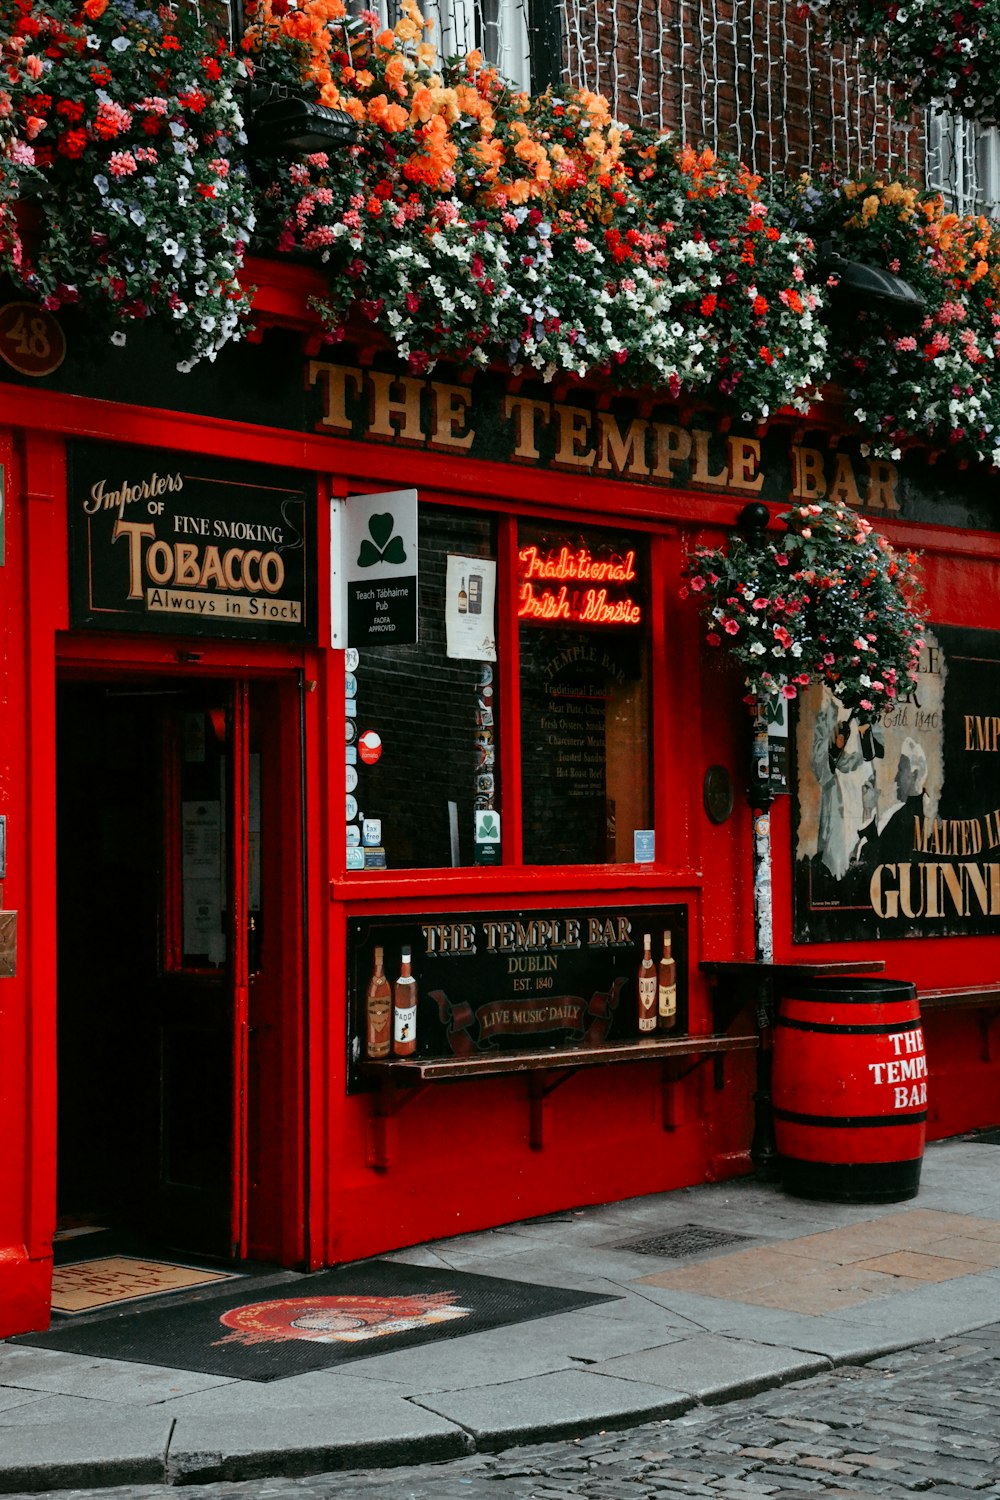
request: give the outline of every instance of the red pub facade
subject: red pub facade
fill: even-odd
[[[871,460],[831,416],[730,424],[705,407],[668,405],[654,395],[445,369],[417,378],[367,341],[322,346],[308,310],[309,273],[257,266],[258,341],[227,351],[213,370],[176,378],[152,345],[95,369],[73,350],[50,375],[2,369],[0,610],[5,731],[0,752],[0,1335],[46,1326],[56,1226],[102,1225],[200,1255],[314,1268],[577,1205],[666,1190],[750,1172],[757,1037],[752,1009],[709,966],[753,957],[749,721],[738,676],[721,667],[680,587],[686,550],[722,541],[750,499],[780,510],[832,493],[924,559],[931,626],[918,691],[885,729],[884,798],[905,744],[924,747],[930,831],[923,850],[859,868],[846,819],[838,841],[820,828],[825,796],[849,808],[857,788],[823,786],[824,703],[807,701],[772,742],[773,931],[777,962],[884,962],[886,974],[918,983],[929,1057],[928,1130],[932,1138],[998,1124],[997,935],[1000,912],[1000,540],[986,485],[944,462]],[[418,988],[415,1046],[392,1048],[376,959],[391,991],[407,948]],[[639,986],[646,945],[657,966],[667,938],[675,968],[649,1022]]]

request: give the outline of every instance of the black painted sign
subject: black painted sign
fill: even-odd
[[[863,938],[986,934],[1000,932],[1000,633],[936,627],[927,632],[915,691],[895,704],[874,727],[861,729],[823,688],[812,687],[802,700],[796,728],[794,927],[795,941],[850,941]]]
[[[574,1045],[591,1046],[639,1038],[638,979],[646,934],[650,936],[652,961],[658,965],[669,934],[676,967],[676,1017],[669,1034],[684,1034],[687,1029],[687,911],[684,905],[641,907],[617,906],[601,908],[449,913],[430,916],[374,916],[348,922],[348,992],[350,999],[350,1077],[357,1086],[360,1066],[370,1056],[368,998],[375,970],[376,946],[383,950],[384,974],[391,987],[400,973],[402,949],[410,948],[417,987],[416,1056],[439,1058]]]
[[[146,448],[81,443],[70,446],[68,500],[71,624],[91,628],[278,641],[284,644],[316,640],[315,487],[296,472]]]

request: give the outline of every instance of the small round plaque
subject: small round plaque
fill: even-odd
[[[707,815],[713,823],[718,824],[725,822],[732,812],[734,803],[732,780],[727,768],[720,765],[713,765],[708,768],[705,774],[703,785],[703,803]]]
[[[62,328],[51,313],[35,304],[24,302],[11,302],[0,308],[0,358],[21,374],[36,378],[51,374],[62,364],[66,353],[66,342]]]

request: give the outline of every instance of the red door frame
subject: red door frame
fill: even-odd
[[[166,644],[154,637],[69,634],[57,636],[55,658],[56,676],[112,680],[120,676],[232,680],[234,685],[231,736],[233,750],[227,816],[234,831],[241,822],[245,842],[249,752],[249,680],[282,681],[287,685],[286,716],[300,700],[303,655],[283,648],[205,641]],[[282,909],[285,948],[300,955],[283,1000],[283,1074],[275,1087],[292,1091],[295,1140],[278,1142],[281,1164],[275,1174],[282,1184],[283,1203],[275,1216],[282,1226],[281,1236],[261,1257],[292,1265],[315,1263],[310,1247],[322,1241],[314,1221],[314,1199],[304,1166],[318,1154],[305,1148],[306,1104],[314,1092],[306,1076],[317,1060],[309,1057],[304,1046],[307,973],[316,967],[317,954],[301,954],[302,924],[290,915],[302,910],[303,858],[296,840],[297,856],[286,861],[295,876]],[[234,998],[232,1029],[234,1073],[231,1114],[234,1165],[229,1210],[235,1256],[245,1258],[248,1244],[248,1109],[254,1105],[248,1096],[249,975],[244,947],[236,943],[232,979]],[[245,919],[248,899],[246,861],[234,861],[229,880],[234,928]],[[281,780],[282,823],[297,832],[301,824],[300,786],[294,777]],[[297,726],[286,725],[284,739],[296,738],[300,755],[306,751]]]

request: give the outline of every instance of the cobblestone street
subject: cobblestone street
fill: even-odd
[[[180,1487],[162,1485],[59,1492],[61,1500],[264,1500],[556,1500],[637,1500],[674,1496],[750,1500],[757,1496],[788,1500],[813,1496],[828,1500],[899,1500],[929,1491],[938,1500],[992,1500],[1000,1495],[1000,1323],[966,1335],[911,1349],[860,1367],[849,1367],[720,1407],[703,1407],[676,1421],[650,1424],[622,1433],[606,1433],[431,1466]]]

